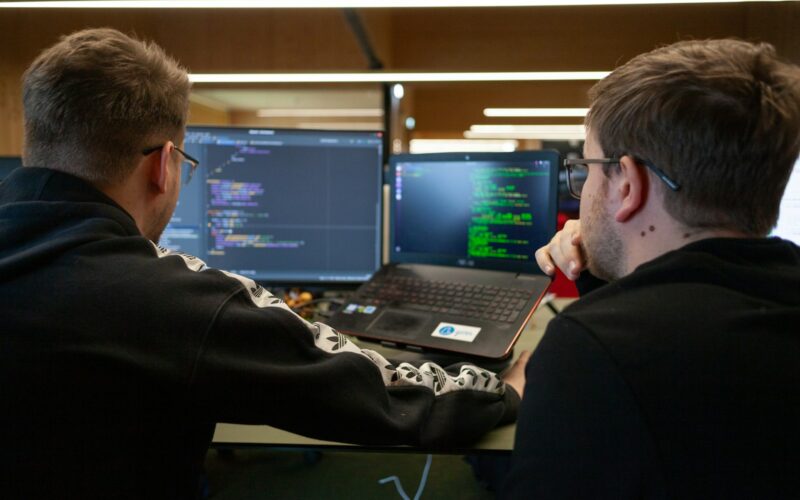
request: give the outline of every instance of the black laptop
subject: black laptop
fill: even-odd
[[[557,189],[559,154],[555,151],[521,151],[506,153],[477,153],[396,155],[390,159],[390,181],[390,263],[385,265],[346,302],[328,323],[343,333],[381,342],[393,347],[452,352],[493,359],[506,358],[552,280],[540,272],[534,257],[535,250],[549,241],[556,229]]]

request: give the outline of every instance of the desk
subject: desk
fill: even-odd
[[[333,447],[345,448],[359,446],[313,439],[265,425],[248,425],[219,423],[216,428],[211,446],[228,446],[257,445],[287,447],[310,447],[314,448]],[[522,350],[533,351],[543,336],[546,326],[554,315],[548,307],[542,306],[536,311],[518,340],[515,350],[515,357]],[[486,434],[479,442],[469,448],[470,450],[497,451],[510,451],[513,447],[515,425],[511,424],[494,429]],[[356,339],[354,341],[363,347],[378,351],[387,358],[401,358],[408,352],[384,347],[373,343],[361,342]],[[552,302],[560,310],[575,299],[557,299]]]

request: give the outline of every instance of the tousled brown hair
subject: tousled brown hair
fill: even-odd
[[[665,209],[677,220],[689,228],[723,228],[760,236],[766,235],[775,224],[782,195],[800,150],[800,69],[779,59],[771,45],[726,39],[681,42],[635,57],[595,85],[590,92],[591,106],[586,122],[606,155],[631,155],[652,162],[680,184],[682,189],[674,193],[654,177],[653,184],[663,191]]]
[[[58,43],[42,52],[23,75],[23,96],[25,131],[24,165],[44,166],[65,171],[93,182],[116,183],[126,178],[134,168],[143,149],[171,140],[180,143],[187,118],[190,86],[186,71],[154,44],[139,41],[113,29],[102,28],[84,30],[62,37]]]

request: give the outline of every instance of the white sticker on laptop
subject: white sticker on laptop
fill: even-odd
[[[466,342],[473,342],[482,328],[477,327],[441,322],[436,328],[431,335],[435,337]]]

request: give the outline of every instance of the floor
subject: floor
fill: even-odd
[[[210,450],[206,459],[206,470],[208,482],[208,498],[216,500],[234,499],[238,500],[261,499],[403,499],[392,481],[380,485],[379,479],[397,475],[408,498],[414,499],[427,461],[426,454],[334,451],[317,452],[297,450],[252,448],[232,450]],[[472,467],[463,456],[449,455],[433,455],[426,483],[419,499],[489,500],[496,496],[474,475]],[[484,467],[486,459],[480,458]]]

